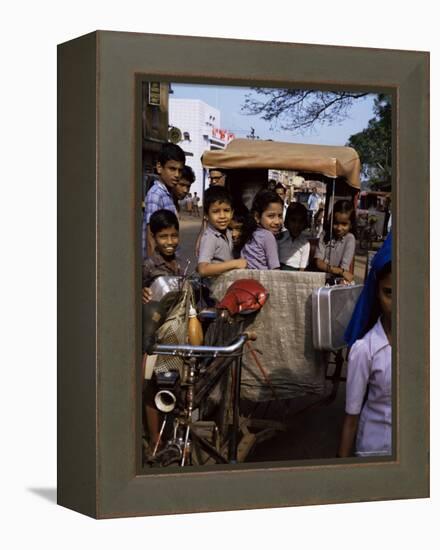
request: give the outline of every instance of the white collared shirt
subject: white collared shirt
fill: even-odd
[[[307,266],[309,261],[310,245],[309,241],[306,235],[302,234],[293,240],[290,235],[288,230],[284,230],[277,241],[280,263],[296,269],[305,269]]]
[[[380,318],[373,327],[362,339],[356,341],[349,353],[346,394],[346,413],[353,415],[360,414],[356,443],[356,455],[360,456],[383,455],[389,455],[392,451],[392,349],[385,333]],[[367,386],[368,390],[367,400],[363,406]]]

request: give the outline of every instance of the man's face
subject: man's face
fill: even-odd
[[[210,185],[216,185],[225,186],[226,176],[225,174],[220,171],[216,170],[211,170],[209,175]]]
[[[276,192],[280,197],[283,201],[285,201],[286,195],[286,190],[283,188],[279,187],[275,189]]]
[[[190,182],[186,180],[181,178],[178,183],[175,184],[173,191],[174,196],[178,199],[176,200],[181,200],[187,196],[190,190],[191,184]]]
[[[182,162],[172,160],[168,160],[164,165],[158,162],[156,168],[161,180],[171,192],[175,186],[180,180],[182,174],[182,170],[184,165]]]

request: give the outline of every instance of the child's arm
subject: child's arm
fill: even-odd
[[[151,301],[152,297],[152,290],[148,287],[143,287],[142,298],[142,303],[146,304],[147,303]]]
[[[309,262],[310,248],[310,244],[308,241],[301,247],[300,252],[300,265],[299,269],[300,271],[304,271],[306,267],[307,267]]]
[[[324,250],[325,244],[320,240],[317,250],[315,254],[315,265],[318,270],[328,273],[335,276],[343,277],[346,281],[351,282],[354,278],[352,273],[348,271],[350,265],[354,254],[354,248],[351,243],[347,250],[344,251],[344,255],[341,261],[342,266],[333,266],[329,263],[324,260],[324,256],[325,252]],[[347,262],[351,255],[351,257],[347,266]],[[354,241],[354,236],[350,234],[353,239]],[[351,248],[353,251],[352,253],[350,252]],[[348,255],[345,256],[346,251]]]
[[[151,301],[152,297],[152,292],[149,287],[152,281],[152,276],[153,262],[151,258],[147,258],[144,262],[142,268],[142,303],[145,304]]]
[[[153,236],[150,229],[150,225],[148,224],[146,229],[147,233],[146,239],[147,247],[147,254],[149,258],[153,253],[155,248],[155,246]]]
[[[343,457],[347,457],[352,455],[357,432],[359,419],[365,396],[370,376],[371,360],[368,345],[363,339],[356,341],[350,351],[347,370],[345,415],[339,447],[338,456]]]
[[[353,274],[349,271],[354,257],[356,243],[354,235],[352,233],[348,233],[345,238],[345,243],[343,255],[340,262],[340,269],[342,269],[342,275],[346,281],[351,282],[354,278]]]
[[[232,254],[229,255],[231,259],[227,259],[224,261],[212,262],[213,258],[215,258],[216,250],[216,243],[214,239],[208,235],[203,235],[200,246],[200,252],[198,260],[198,271],[201,276],[204,277],[216,276],[233,269],[244,269],[248,266],[246,260],[242,258],[236,259],[232,259]]]
[[[315,264],[318,270],[337,276],[342,277],[348,282],[352,282],[354,277],[352,273],[339,266],[332,266],[328,263],[323,260],[319,259],[315,259]]]
[[[227,261],[216,263],[200,262],[198,265],[198,270],[199,274],[203,277],[207,277],[220,275],[228,271],[235,269],[246,269],[247,265],[247,261],[243,258],[240,258]]]
[[[207,220],[203,219],[200,229],[200,230],[196,239],[195,250],[195,256],[199,256],[201,242],[203,234],[206,229],[207,225]]]
[[[359,417],[359,415],[352,415],[346,413],[344,419],[340,443],[338,453],[338,457],[342,458],[352,456],[353,452],[355,438],[357,433]]]
[[[266,256],[267,261],[268,269],[279,269],[280,265],[277,242],[275,236],[271,233],[268,232],[267,237],[264,242],[264,248]]]
[[[329,272],[330,265],[324,260],[325,256],[325,245],[321,237],[315,251],[314,259],[313,257],[315,267],[318,271]]]

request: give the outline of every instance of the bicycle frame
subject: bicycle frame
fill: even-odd
[[[185,465],[191,453],[192,442],[196,443],[202,448],[218,463],[233,463],[237,461],[237,451],[238,441],[240,384],[243,347],[247,340],[256,340],[256,335],[244,332],[229,345],[225,346],[155,345],[153,352],[158,355],[170,355],[182,357],[186,359],[184,371],[180,382],[181,390],[180,395],[175,397],[174,403],[177,408],[178,414],[174,414],[174,427],[173,436],[161,453],[165,454],[168,449],[179,453],[180,467]],[[232,427],[227,460],[221,453],[204,438],[195,433],[192,417],[194,410],[200,407],[203,401],[231,365],[234,364]],[[167,413],[162,424],[159,437],[153,453],[153,458],[157,457],[157,451],[169,417]],[[200,371],[200,361],[204,358],[214,358],[202,374]]]

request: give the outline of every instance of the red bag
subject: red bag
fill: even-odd
[[[256,312],[260,310],[268,298],[269,294],[263,286],[258,281],[251,279],[239,279],[232,284],[227,290],[225,295],[221,301],[216,306],[217,309],[227,309],[230,315],[243,314],[248,314]]]

